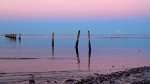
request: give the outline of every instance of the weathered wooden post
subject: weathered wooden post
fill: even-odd
[[[80,69],[80,59],[78,50],[78,46],[80,35],[80,30],[78,30],[77,38],[75,47],[76,51],[77,60],[78,66],[79,71]]]
[[[52,58],[54,58],[54,32],[52,32]]]
[[[88,43],[89,49],[91,52],[91,47],[90,36],[90,31],[88,31]]]
[[[18,37],[19,43],[19,47],[21,50],[21,35],[20,33]]]
[[[90,70],[91,58],[91,48],[90,35],[90,31],[88,31],[88,45],[89,49],[88,56],[89,54],[88,63],[88,70]]]
[[[54,48],[54,32],[52,32],[52,48]]]
[[[16,36],[18,35],[14,34],[5,34],[5,37],[12,39],[16,39]]]
[[[19,41],[21,41],[21,34],[19,34],[19,38],[18,36]]]
[[[80,35],[80,30],[78,30],[78,33],[76,43],[75,48],[78,48],[78,46]]]

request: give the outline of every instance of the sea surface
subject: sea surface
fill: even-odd
[[[54,40],[55,44],[54,43],[54,48],[52,48],[52,43],[51,36],[46,35],[32,36],[26,36],[22,35],[21,39],[13,39],[7,38],[3,36],[0,36],[0,73],[6,73],[27,72],[39,72],[60,71],[93,71],[112,70],[116,70],[125,68],[129,68],[145,66],[149,66],[150,64],[150,37],[148,36],[110,36],[92,35],[91,38],[91,50],[89,50],[88,43],[88,36],[86,35],[80,36],[79,44],[78,49],[75,49],[76,37],[76,35],[56,35]]]

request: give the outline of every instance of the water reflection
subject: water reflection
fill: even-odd
[[[75,48],[76,50],[77,62],[78,66],[78,70],[80,70],[80,59],[79,55],[78,48]]]
[[[16,38],[7,38],[5,39],[9,41],[7,42],[9,42],[11,47],[14,48],[16,48]]]
[[[88,57],[88,70],[90,70],[91,60],[91,44],[90,39],[88,43],[89,48]]]
[[[52,47],[52,57],[54,60],[54,47]]]
[[[21,37],[20,33],[18,38],[19,42],[19,49],[21,49]]]
[[[92,38],[89,42],[86,38],[81,39],[80,44],[81,44],[79,48],[74,48],[74,38],[60,38],[56,39],[56,43],[58,47],[52,47],[51,45],[51,41],[49,37],[42,37],[38,36],[36,37],[24,37],[20,40],[16,39],[4,38],[0,38],[0,44],[3,46],[0,46],[0,57],[2,58],[11,59],[9,60],[2,61],[0,62],[2,69],[1,67],[2,72],[5,68],[7,72],[8,71],[37,71],[41,71],[67,70],[78,70],[78,68],[81,70],[90,70],[90,71],[102,69],[111,69],[113,68],[110,66],[115,66],[113,69],[116,68],[122,68],[122,66],[125,66],[125,68],[132,67],[141,66],[145,65],[145,66],[150,64],[149,59],[148,60],[150,53],[149,45],[150,39],[122,39],[120,38],[111,40],[106,38],[100,38],[102,39],[96,38]],[[11,47],[14,46],[18,46],[18,48],[19,48],[19,42],[22,48],[20,49],[13,48]],[[24,58],[36,58],[39,60],[32,59],[28,59],[24,60]],[[54,59],[52,60],[46,59],[48,58],[52,58],[53,55]],[[17,60],[21,60],[22,64],[21,62]],[[39,67],[43,67],[39,69],[38,70]],[[98,44],[102,44],[103,45],[98,45]],[[43,66],[43,65],[47,65],[48,66]],[[12,67],[7,67],[7,66],[11,66]],[[43,41],[38,41],[41,40]],[[132,44],[135,43],[137,44]],[[29,67],[32,66],[34,67]]]

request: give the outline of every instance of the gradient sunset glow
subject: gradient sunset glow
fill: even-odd
[[[10,33],[10,32],[15,33],[35,34],[36,33],[45,34],[49,34],[50,30],[55,32],[64,34],[68,33],[71,34],[76,32],[79,28],[83,33],[87,33],[88,30],[92,31],[95,34],[119,34],[150,34],[150,0],[0,0],[0,26],[1,34]],[[36,31],[34,30],[36,27]]]
[[[68,19],[90,18],[128,18],[145,17],[150,16],[150,0],[0,0],[0,18],[6,19],[13,18],[19,18],[26,19],[24,18],[45,19],[43,18],[56,19],[66,18]]]

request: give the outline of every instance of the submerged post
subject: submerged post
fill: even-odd
[[[78,30],[78,33],[76,43],[75,48],[78,48],[78,46],[80,35],[80,30]]]
[[[54,32],[52,32],[52,48],[54,48]]]

